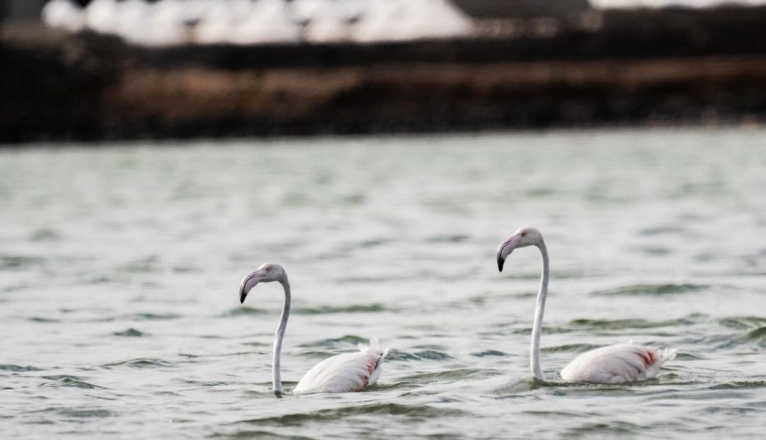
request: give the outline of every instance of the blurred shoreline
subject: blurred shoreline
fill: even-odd
[[[0,40],[0,144],[66,140],[84,141],[176,138],[468,131],[494,129],[532,129],[687,124],[760,124],[766,121],[766,47],[762,44],[766,19],[766,7],[702,9],[603,11],[594,29],[558,29],[546,35],[507,32],[503,22],[486,23],[479,37],[455,40],[418,41],[405,43],[243,46],[181,46],[158,49],[130,46],[115,38],[88,33],[72,34],[35,25],[3,25]]]

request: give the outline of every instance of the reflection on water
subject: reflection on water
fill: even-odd
[[[766,339],[766,219],[764,131],[656,131],[258,141],[112,146],[106,149],[58,147],[0,151],[0,329],[0,423],[7,438],[57,436],[105,438],[141,436],[247,438],[253,437],[352,438],[430,437],[461,438],[662,437],[761,438],[766,407],[766,374],[762,368]],[[320,359],[353,349],[373,336],[391,348],[379,385],[360,394],[275,397],[270,391],[270,349],[282,299],[279,286],[259,286],[247,307],[237,304],[240,278],[267,260],[284,264],[293,283],[294,311],[284,344],[283,375],[289,388]],[[676,347],[680,352],[657,379],[630,386],[563,385],[557,372],[578,354],[598,346],[631,340],[641,344]],[[523,249],[514,253],[503,274],[496,273],[495,247],[519,226],[536,225],[545,234],[551,256],[552,278],[543,339],[543,367],[549,382],[534,381],[529,371],[528,342],[539,273],[539,255]]]

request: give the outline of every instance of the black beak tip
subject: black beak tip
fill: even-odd
[[[240,295],[240,303],[243,304],[247,295],[248,294],[242,293]]]
[[[504,263],[504,259],[498,256],[497,260],[498,268],[499,272],[502,272]]]

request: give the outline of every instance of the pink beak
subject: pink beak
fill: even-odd
[[[243,279],[240,289],[240,300],[241,304],[243,303],[250,290],[256,286],[261,280],[261,274],[259,271],[255,271]]]
[[[502,272],[504,263],[506,259],[519,244],[521,240],[521,236],[517,235],[513,235],[498,246],[497,258],[498,270]]]

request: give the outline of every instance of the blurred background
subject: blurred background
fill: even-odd
[[[73,140],[369,133],[471,131],[488,129],[698,124],[750,124],[762,122],[766,107],[763,32],[766,8],[761,1],[667,0],[284,0],[104,0],[82,1],[3,0],[0,138],[3,143],[52,139]]]
[[[766,408],[766,153],[766,1],[667,0],[59,0],[0,0],[0,434],[5,438],[425,439],[696,438],[762,439]],[[276,283],[258,285],[240,306],[239,281],[265,261],[283,264],[292,285],[293,305],[283,349],[282,373],[288,391],[315,364],[376,337],[390,349],[379,384],[361,393],[276,397],[271,390],[271,347],[284,295]],[[630,342],[679,351],[654,380],[617,386],[560,383],[559,371],[579,354],[603,345]],[[541,262],[536,248],[516,250],[498,274],[496,247],[523,225],[541,229],[551,256],[551,281],[542,339],[543,382],[529,372],[529,341]]]

